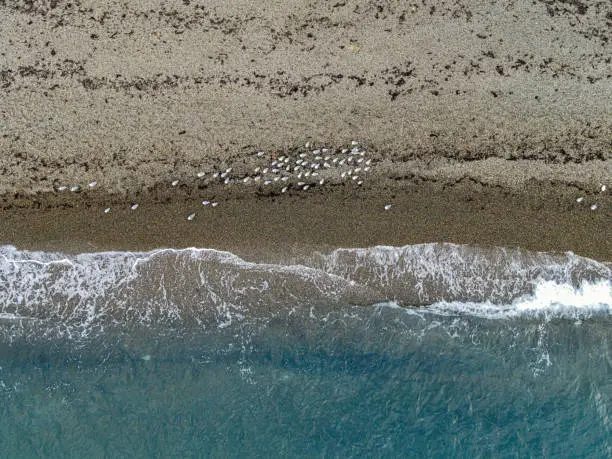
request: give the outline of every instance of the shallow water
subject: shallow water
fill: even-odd
[[[556,255],[440,244],[396,248],[346,249],[277,265],[250,263],[230,254],[209,250],[160,251],[143,254],[115,253],[77,255],[21,252],[7,246],[0,248],[0,441],[5,456],[289,456],[384,456],[485,457],[496,456],[612,457],[612,349],[612,277],[610,266],[570,254]]]

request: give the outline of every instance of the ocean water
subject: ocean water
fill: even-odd
[[[73,255],[20,251],[11,246],[0,247],[0,456],[5,457],[543,457],[612,457],[612,266],[568,253],[552,254],[445,244],[337,250],[326,254],[315,253],[280,264],[252,263],[226,252],[204,249],[162,250],[146,253],[113,252]]]

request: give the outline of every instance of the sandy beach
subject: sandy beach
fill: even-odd
[[[149,249],[159,247],[214,247],[264,259],[295,250],[443,241],[481,245],[518,246],[531,250],[570,251],[601,260],[612,261],[612,174],[611,17],[605,2],[556,1],[518,2],[379,2],[360,0],[266,2],[254,7],[251,2],[122,2],[2,1],[0,8],[0,140],[0,243],[31,249],[76,251]],[[329,172],[324,184],[303,190],[295,183],[283,194],[280,184],[242,183],[273,158],[299,156],[326,147],[335,155],[355,140],[367,154],[372,170],[355,172],[359,180],[345,180]],[[231,184],[211,177],[230,168]],[[200,205],[203,199],[220,203],[215,209]]]

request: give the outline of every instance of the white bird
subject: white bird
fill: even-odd
[[[346,149],[342,149],[341,153],[344,154],[345,154],[350,150]]]
[[[97,182],[95,181],[93,181],[89,183],[88,186],[91,187],[95,187],[97,184]]]
[[[225,184],[229,184],[231,180],[229,177],[225,179],[224,182]]]
[[[351,145],[355,146],[359,145],[359,142],[355,140],[353,140],[352,142],[351,140]]]
[[[219,177],[219,172],[215,172],[213,175],[214,179],[215,178]]]
[[[218,202],[213,202],[212,201],[211,206],[214,207],[218,206]]]
[[[288,176],[284,176],[280,179],[283,181],[287,181],[289,178]]]
[[[109,213],[111,209],[109,206],[108,208],[106,208],[104,209],[104,213]]]
[[[390,210],[392,206],[391,204],[386,204],[384,207],[385,210]]]
[[[138,204],[134,204],[131,206],[131,210],[135,210],[137,209],[139,205]]]
[[[258,173],[259,172],[261,168],[260,167],[256,167],[254,170],[255,173]]]
[[[309,185],[304,185],[303,188],[304,192],[305,191],[309,189]]]
[[[605,192],[607,188],[605,184],[604,183],[601,187],[601,192]]]
[[[76,192],[81,191],[81,187],[78,185],[74,186],[73,185],[70,189],[72,192]]]
[[[210,201],[204,200],[206,201],[202,201],[202,205],[206,206],[210,204]]]
[[[577,203],[582,203],[584,201],[584,197],[578,197],[576,200]]]
[[[259,151],[257,154],[258,157],[260,157],[264,156],[265,153],[263,151]]]
[[[174,187],[174,186],[178,185],[179,181],[180,180],[176,180],[172,181],[171,185]]]
[[[268,185],[272,182],[269,180],[265,180],[264,183],[264,185]]]
[[[286,186],[282,188],[281,191],[283,193],[285,193],[287,191],[288,187],[287,188]]]
[[[363,181],[361,180],[357,182],[357,185],[360,186],[363,184]]]
[[[64,191],[68,188],[65,186],[60,186],[56,189],[59,191]]]
[[[201,178],[205,176],[205,172],[201,172],[203,171],[199,172],[198,171],[197,176],[199,178]]]
[[[323,185],[324,183],[324,179],[322,179],[319,181],[319,185]]]
[[[243,180],[244,183],[247,183],[250,179],[250,177],[245,177]]]
[[[187,218],[187,220],[191,221],[195,218],[196,214],[194,213],[190,214]]]
[[[590,206],[590,210],[594,211],[598,209],[598,204],[596,203]]]

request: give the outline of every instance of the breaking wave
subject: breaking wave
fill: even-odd
[[[282,264],[251,263],[231,253],[208,249],[166,249],[143,253],[119,252],[86,253],[77,255],[21,251],[12,246],[0,246],[0,332],[3,338],[35,333],[37,337],[66,336],[76,338],[131,324],[179,327],[222,328],[304,310],[325,314],[350,306],[367,308],[386,303],[409,309],[420,307],[431,313],[446,315],[471,315],[495,319],[531,316],[586,318],[595,315],[610,315],[612,308],[612,270],[610,265],[568,253],[558,254],[528,252],[517,249],[492,248],[488,249],[462,245],[433,243],[398,247],[379,246],[365,249],[339,249],[327,254],[316,253]]]

